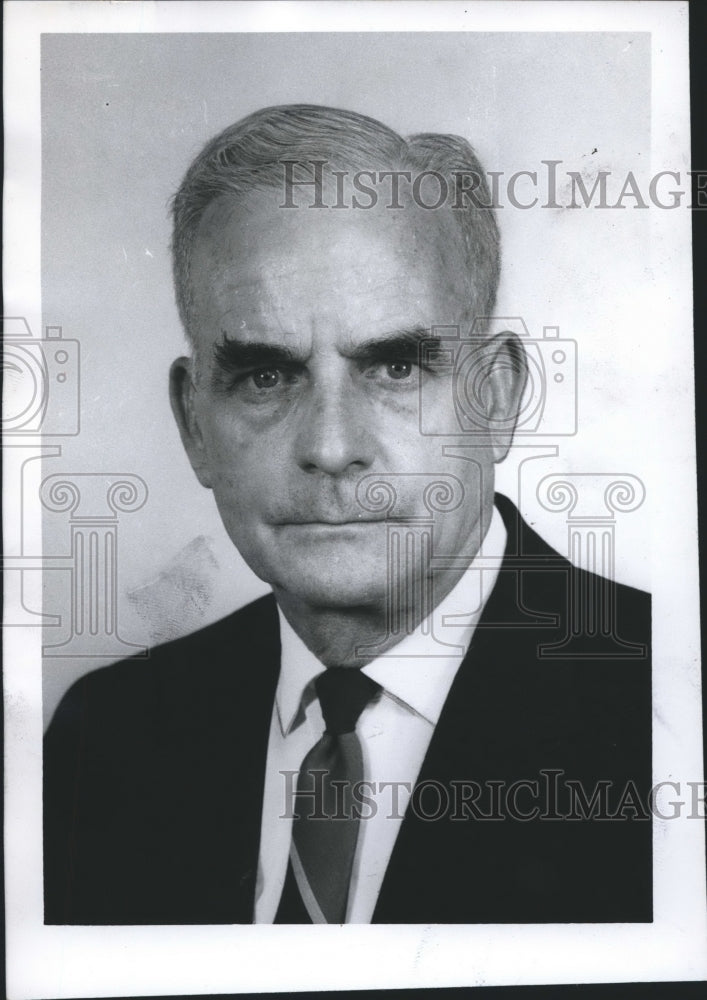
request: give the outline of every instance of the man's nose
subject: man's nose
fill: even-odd
[[[295,444],[297,461],[301,468],[309,472],[319,471],[330,476],[340,476],[353,469],[365,469],[372,464],[374,456],[374,434],[370,422],[373,416],[368,413],[364,401],[358,398],[353,386],[342,381],[333,386],[315,387],[300,409]]]

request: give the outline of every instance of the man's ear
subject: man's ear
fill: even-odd
[[[193,368],[193,360],[187,357],[178,357],[170,367],[169,387],[171,407],[179,430],[182,442],[192,467],[200,483],[208,489],[212,486],[205,447],[195,410],[195,389],[192,376]]]
[[[504,331],[490,338],[482,349],[484,374],[482,392],[489,436],[493,448],[494,462],[500,462],[505,458],[510,447],[528,375],[527,357],[521,339],[512,331]]]

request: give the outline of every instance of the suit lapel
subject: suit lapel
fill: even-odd
[[[391,859],[373,918],[374,922],[474,922],[498,889],[498,868],[505,863],[496,850],[498,825],[493,821],[471,824],[463,818],[469,809],[462,802],[475,794],[473,783],[522,776],[528,753],[527,728],[521,723],[526,714],[552,711],[537,688],[524,682],[523,668],[535,661],[538,643],[547,640],[548,630],[555,635],[561,616],[558,580],[566,580],[569,565],[533,533],[519,530],[522,523],[515,507],[503,498],[496,498],[509,534],[502,566],[469,648],[453,682],[422,765],[417,784],[419,799],[407,809]],[[524,601],[524,574],[540,572],[546,583],[544,599],[529,608]],[[471,807],[492,816],[495,803],[484,791]],[[474,887],[470,892],[460,891],[463,884]]]
[[[630,783],[641,802],[646,803],[651,781],[651,717],[650,660],[644,655],[625,656],[625,647],[616,642],[610,655],[600,630],[582,646],[582,656],[572,656],[564,642],[569,633],[572,567],[522,522],[515,508],[505,497],[495,498],[507,526],[508,541],[498,578],[443,708],[420,773],[415,794],[402,824],[374,914],[374,922],[504,923],[642,921],[651,920],[651,828],[649,812],[621,814],[616,807]],[[639,652],[650,636],[650,610],[646,594],[620,589],[618,626]],[[608,788],[604,818],[574,822],[565,818],[572,801],[571,783],[580,786],[588,799],[602,783]]]

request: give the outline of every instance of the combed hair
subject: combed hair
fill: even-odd
[[[326,161],[327,169],[364,170],[375,166],[388,170],[433,171],[444,177],[458,207],[452,213],[461,227],[467,258],[471,293],[476,317],[491,317],[494,308],[500,270],[499,234],[494,210],[491,201],[484,171],[470,144],[458,135],[426,133],[403,137],[376,120],[354,112],[315,105],[300,104],[270,107],[257,111],[225,129],[205,146],[188,170],[171,203],[173,222],[172,257],[176,297],[181,321],[188,336],[193,339],[192,316],[191,258],[201,219],[210,203],[223,195],[246,196],[250,191],[283,186],[285,160],[304,166],[318,160]],[[464,191],[464,177],[475,177],[474,205]]]

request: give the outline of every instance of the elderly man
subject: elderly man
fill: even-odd
[[[174,200],[174,269],[178,306],[192,351],[171,367],[171,400],[186,452],[200,482],[212,491],[229,536],[252,569],[274,593],[195,634],[151,651],[150,661],[117,664],[82,678],[63,700],[47,734],[45,752],[45,918],[49,923],[426,922],[650,921],[651,917],[650,740],[649,600],[646,595],[575,570],[524,524],[510,501],[494,492],[494,467],[508,452],[526,378],[522,343],[491,321],[499,273],[499,237],[482,169],[468,143],[456,136],[423,134],[405,140],[377,121],[349,112],[307,105],[260,110],[217,136],[193,162]],[[577,599],[611,606],[612,629],[587,636],[580,655],[564,639],[573,632]],[[472,419],[460,423],[458,363],[473,357]]]

